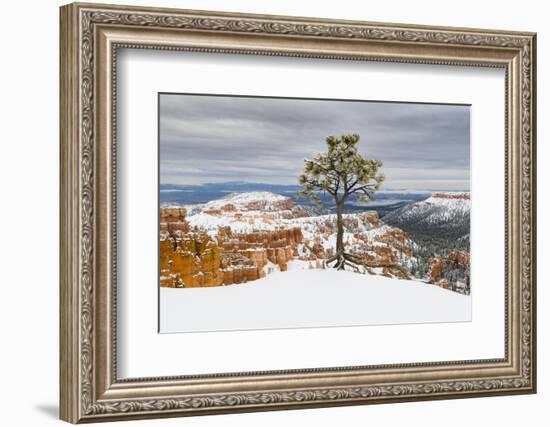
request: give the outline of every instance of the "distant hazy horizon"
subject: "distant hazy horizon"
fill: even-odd
[[[263,185],[268,186],[297,187],[301,186],[298,184],[266,183],[266,182],[237,181],[222,181],[218,182],[207,182],[191,184],[168,182],[162,182],[160,186],[203,186],[226,185]],[[407,188],[382,188],[378,191],[383,192],[411,191],[420,192],[470,192],[470,189],[459,188],[455,189],[441,188],[419,188],[415,189]],[[160,191],[163,191],[161,187]],[[168,192],[169,190],[163,190]]]
[[[365,157],[381,160],[386,179],[380,191],[470,191],[470,106],[464,105],[280,98],[181,94],[159,94],[160,183],[178,185],[220,184],[237,181],[270,185],[295,185],[302,170],[304,158],[312,158],[316,153],[326,151],[325,136],[357,132],[361,137],[357,147]]]

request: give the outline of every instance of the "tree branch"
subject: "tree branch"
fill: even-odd
[[[354,189],[349,193],[352,194],[361,191],[368,195],[370,195],[369,192],[371,192],[375,190],[376,185],[374,184],[367,184],[360,187],[358,187]]]

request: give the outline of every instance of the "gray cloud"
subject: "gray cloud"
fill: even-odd
[[[312,100],[298,99],[160,94],[160,161],[161,183],[195,184],[209,182],[238,181],[290,184],[295,184],[303,166],[303,160],[325,150],[324,138],[328,135],[340,135],[346,133],[357,133],[361,135],[360,150],[365,156],[382,160],[386,177],[385,188],[405,187],[423,189],[469,189],[469,135],[470,107],[454,105]]]

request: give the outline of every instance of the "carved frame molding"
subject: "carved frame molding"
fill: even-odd
[[[61,419],[73,422],[199,414],[476,396],[503,393],[532,393],[536,390],[535,283],[536,189],[535,180],[535,34],[525,33],[327,20],[84,4],[71,4],[61,8],[61,311]],[[509,148],[507,171],[507,240],[512,246],[507,254],[508,278],[506,358],[502,360],[476,361],[373,367],[360,367],[217,375],[191,378],[165,378],[118,381],[116,374],[116,286],[106,287],[101,279],[111,274],[116,284],[116,259],[102,249],[116,247],[116,235],[112,224],[116,215],[116,190],[112,177],[116,168],[116,155],[104,139],[114,138],[116,127],[116,72],[116,49],[121,47],[293,56],[340,59],[505,67],[507,71],[507,144]],[[271,375],[274,386],[261,389],[239,388],[239,381],[248,384]],[[211,385],[211,392],[194,393],[185,388],[188,381]],[[180,43],[173,41],[181,36],[193,36],[193,42]],[[350,373],[349,385],[333,379]],[[299,386],[283,386],[289,379],[301,381]],[[352,375],[364,375],[361,380],[351,381]],[[274,47],[262,45],[264,39]],[[172,41],[164,44],[164,35]]]

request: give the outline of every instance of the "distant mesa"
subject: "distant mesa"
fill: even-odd
[[[470,200],[470,193],[464,192],[438,192],[432,194],[431,198],[438,199],[453,199],[466,200]]]

